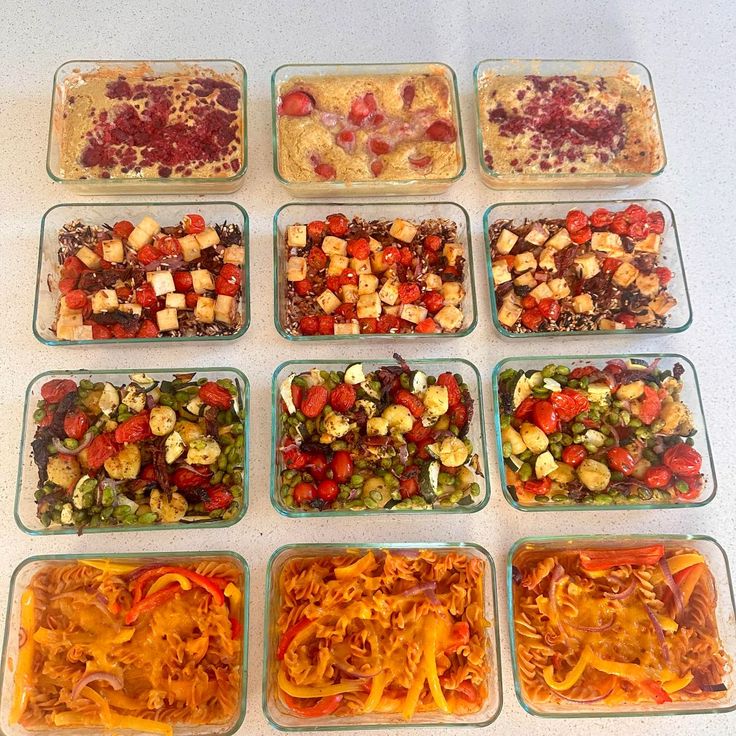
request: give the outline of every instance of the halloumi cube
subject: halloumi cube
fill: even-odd
[[[82,309],[74,309],[69,307],[67,303],[66,296],[62,296],[59,302],[59,316],[82,315],[84,310]]]
[[[656,316],[652,309],[647,308],[636,315],[636,320],[637,324],[648,324],[656,320]]]
[[[442,287],[441,292],[446,305],[457,305],[461,303],[465,295],[465,292],[462,286],[459,282],[445,282]]]
[[[425,288],[430,291],[437,291],[441,289],[443,282],[441,277],[437,274],[432,273],[428,273],[425,277],[424,281],[425,283]]]
[[[93,313],[101,313],[114,311],[118,309],[119,303],[118,297],[114,289],[101,289],[92,295],[91,302]]]
[[[496,241],[495,246],[496,251],[504,255],[508,254],[514,247],[518,240],[519,236],[504,227],[501,231]]]
[[[545,270],[552,271],[556,269],[555,254],[557,252],[553,246],[546,245],[541,252],[539,256],[538,263],[539,267]]]
[[[214,312],[215,320],[230,325],[234,323],[236,311],[236,303],[234,297],[223,294],[219,294],[215,301]]]
[[[319,305],[326,314],[331,314],[340,306],[341,302],[339,298],[329,289],[325,289],[322,293],[317,296],[316,300]]]
[[[287,226],[287,242],[290,247],[304,247],[307,242],[307,225],[299,224]]]
[[[118,307],[118,311],[131,314],[141,318],[143,309],[142,305],[135,303],[121,303]]]
[[[127,239],[128,243],[133,249],[137,251],[152,241],[153,236],[139,227],[135,227],[131,233],[129,234]]]
[[[287,271],[286,275],[288,281],[301,281],[305,279],[307,274],[307,262],[304,257],[292,256],[287,260]]]
[[[659,253],[661,240],[661,235],[654,233],[650,233],[646,238],[634,242],[634,250],[640,252],[654,253],[655,254]]]
[[[517,303],[511,298],[505,298],[498,312],[498,319],[501,324],[507,327],[512,327],[519,319],[523,311],[521,305]]]
[[[355,270],[357,274],[371,274],[371,266],[370,259],[366,259],[350,258],[350,267]]]
[[[155,271],[146,274],[147,280],[152,286],[157,297],[176,291],[172,273],[169,271]],[[192,274],[197,273],[195,270]]]
[[[646,274],[640,273],[635,282],[636,287],[644,296],[653,297],[659,293],[661,287],[659,279],[656,273]]]
[[[553,297],[554,298],[559,300],[569,296],[571,292],[570,288],[567,282],[564,278],[555,278],[557,279],[552,279],[547,282]]]
[[[381,302],[386,304],[393,305],[397,302],[399,297],[398,282],[391,280],[387,280],[383,285],[378,293]]]
[[[350,284],[345,284],[340,287],[340,297],[343,303],[356,303],[358,299],[359,294],[358,287],[354,285]]]
[[[81,313],[77,315],[67,315],[59,317],[56,324],[56,338],[63,340],[72,340],[77,339],[75,336],[75,332],[78,328],[83,326],[83,317]]]
[[[600,272],[600,266],[596,255],[592,253],[587,253],[587,254],[574,258],[574,264],[578,267],[582,279],[589,279],[596,275]]]
[[[544,245],[549,238],[549,231],[541,222],[535,222],[525,237],[525,240],[535,245]]]
[[[215,319],[215,299],[204,296],[199,296],[193,313],[196,321],[204,323],[213,323]]]
[[[519,276],[514,279],[514,285],[518,287],[526,287],[531,289],[536,287],[537,283],[538,283],[532,271],[528,271],[520,276]]]
[[[181,293],[173,292],[175,293],[167,293],[166,296],[165,306],[168,308],[174,308],[183,310],[186,309],[186,299],[185,294]]]
[[[553,297],[552,291],[546,282],[540,282],[529,294],[538,301],[549,298]]]
[[[225,248],[223,252],[223,263],[230,263],[240,265],[244,264],[245,258],[245,250],[244,246],[231,245]]]
[[[458,258],[463,256],[463,248],[460,244],[454,243],[446,243],[443,249],[443,254],[449,266],[454,266]]]
[[[380,299],[378,294],[374,292],[375,293],[360,295],[357,302],[357,314],[358,318],[376,318],[380,317],[382,308]]]
[[[124,260],[124,249],[122,240],[118,239],[111,239],[109,240],[102,241],[103,258],[112,263],[122,263]]]
[[[566,228],[562,228],[550,238],[546,241],[545,246],[554,248],[556,251],[560,251],[570,245],[572,242],[570,238],[569,233]]]
[[[395,305],[382,305],[382,313],[386,314],[398,316],[401,309],[401,304]]]
[[[369,241],[370,252],[373,253],[379,252],[383,249],[383,245],[377,240],[370,236]]]
[[[329,256],[338,255],[345,256],[347,252],[347,241],[343,239],[329,235],[323,239],[321,246],[322,250]]]
[[[152,237],[156,235],[160,232],[161,228],[160,224],[153,218],[149,216],[145,216],[136,226],[147,234]]]
[[[333,334],[337,335],[360,334],[359,324],[357,320],[353,320],[343,323],[335,323],[333,329]]]
[[[350,260],[347,256],[333,255],[330,259],[327,270],[327,276],[339,276],[345,269],[349,267]]]
[[[434,319],[444,331],[454,331],[458,329],[462,326],[464,317],[462,311],[453,305],[446,305],[434,315]]]
[[[358,293],[360,295],[373,293],[377,290],[379,281],[375,275],[371,274],[359,274]]]
[[[195,235],[196,239],[199,244],[201,250],[220,244],[220,238],[217,232],[214,228],[208,227]]]
[[[179,239],[179,243],[182,251],[182,257],[187,262],[191,262],[201,257],[201,249],[199,243],[194,235],[187,235]]]
[[[207,291],[213,291],[215,287],[213,276],[209,270],[205,269],[195,269],[190,272],[192,277],[192,289],[198,294],[202,294]]]
[[[572,303],[574,311],[579,314],[593,313],[593,304],[591,296],[587,293],[583,293],[573,298]]]
[[[101,265],[101,258],[92,250],[86,246],[83,246],[77,251],[76,255],[90,270],[98,270]]]
[[[73,329],[73,340],[90,340],[94,339],[92,325],[85,325],[83,324],[78,326]]]
[[[535,270],[537,266],[537,261],[534,255],[530,250],[516,255],[514,259],[514,263],[513,267],[516,272],[520,273],[531,270]]]
[[[616,270],[613,275],[612,280],[615,284],[622,288],[625,288],[635,281],[639,274],[638,269],[632,264],[628,262],[623,262]]]
[[[656,315],[661,317],[666,315],[677,303],[676,299],[663,290],[655,299],[650,302],[650,308]]]
[[[389,234],[396,239],[406,243],[412,242],[417,232],[417,227],[405,220],[397,218],[393,223],[389,231]]]
[[[412,323],[417,324],[426,318],[429,311],[424,307],[412,304],[403,304],[400,314],[401,318]]]
[[[591,249],[601,251],[608,253],[622,251],[623,249],[621,237],[619,234],[611,232],[593,232],[591,240]]]
[[[492,262],[492,273],[494,284],[498,286],[511,280],[512,278],[511,274],[509,271],[508,265],[505,259],[500,259]]]
[[[372,271],[378,274],[382,274],[392,267],[385,262],[383,251],[378,251],[371,254],[370,258]]]
[[[179,327],[177,310],[174,308],[166,308],[158,311],[156,315],[157,324],[160,331],[166,331],[177,330]]]

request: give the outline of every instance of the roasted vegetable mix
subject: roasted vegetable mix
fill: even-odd
[[[516,333],[588,331],[592,330],[647,329],[662,327],[669,313],[677,303],[667,287],[673,277],[672,271],[661,263],[660,253],[666,220],[660,211],[649,211],[635,203],[618,212],[599,207],[589,214],[577,209],[570,210],[564,218],[547,218],[516,223],[508,220],[498,220],[489,227],[491,267],[498,321],[503,328]]]
[[[626,360],[609,360],[602,368],[587,363],[574,367],[551,364],[537,370],[506,369],[499,374],[497,383],[503,457],[507,487],[512,496],[522,505],[551,504],[619,504],[688,502],[697,499],[703,490],[702,457],[693,446],[696,430],[690,410],[681,401],[683,366],[676,362],[671,370],[660,370],[657,359],[651,363],[637,359]]]
[[[345,509],[423,509],[473,504],[480,493],[479,460],[468,437],[475,402],[461,374],[445,372],[436,376],[412,369],[397,356],[398,364],[366,371],[361,363],[350,364],[343,370],[317,370],[289,375],[280,386],[279,411],[278,470],[280,474],[280,502],[288,508],[322,510]]]
[[[38,468],[37,515],[44,527],[58,525],[78,527],[127,526],[200,522],[233,517],[242,508],[244,462],[244,389],[238,380],[197,378],[196,374],[176,375],[164,381],[142,373],[133,373],[126,385],[67,378],[50,380],[43,384],[33,418],[37,426],[32,444],[33,458]]]

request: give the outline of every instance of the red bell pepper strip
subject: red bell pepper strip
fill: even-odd
[[[242,623],[236,618],[232,617],[229,619],[231,626],[231,638],[234,640],[238,640],[242,637],[243,629]]]
[[[654,699],[657,704],[661,704],[672,701],[672,699],[668,693],[664,690],[660,684],[653,680],[645,680],[640,683],[642,689],[650,695]]]
[[[126,614],[124,619],[126,626],[135,622],[141,614],[151,611],[173,598],[182,588],[177,582],[157,592],[134,604]]]
[[[628,565],[656,565],[664,555],[664,545],[652,545],[654,546],[628,549],[595,549],[580,551],[580,563],[582,568],[587,571],[603,571],[615,566]]]
[[[329,715],[336,710],[343,698],[342,694],[328,696],[321,698],[314,704],[310,706],[301,705],[299,699],[293,697],[282,691],[280,696],[289,709],[301,717],[307,718],[311,718]]]
[[[306,628],[310,624],[310,620],[306,618],[302,618],[286,630],[280,637],[277,650],[277,659],[282,661],[290,644],[297,634]]]
[[[143,588],[147,582],[164,574],[173,573],[182,575],[198,586],[209,592],[216,604],[219,605],[224,605],[224,594],[222,589],[216,580],[200,574],[186,568],[171,566],[163,566],[147,570],[133,582],[134,603],[139,602],[143,597]]]
[[[455,651],[462,646],[468,643],[470,639],[470,629],[468,621],[461,621],[453,624],[452,630],[448,642],[448,646],[444,649],[445,653],[450,653]]]

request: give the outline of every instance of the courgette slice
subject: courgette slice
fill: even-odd
[[[375,400],[380,400],[380,391],[378,391],[371,386],[371,381],[364,379],[360,384],[363,391],[371,398]]]
[[[532,394],[532,388],[530,382],[523,372],[519,372],[513,388],[513,408],[516,409],[522,402],[526,398]]]
[[[436,500],[436,494],[439,482],[440,463],[436,460],[425,465],[420,474],[420,492],[425,501],[431,504]]]
[[[355,385],[362,384],[365,380],[365,376],[362,363],[354,363],[347,366],[344,375],[344,382],[350,385]]]
[[[505,465],[515,472],[518,472],[523,464],[523,462],[518,456],[514,455],[510,455],[509,457],[504,459]]]
[[[410,385],[411,387],[411,391],[416,394],[422,394],[426,391],[428,386],[427,375],[423,372],[419,370],[415,370],[411,375]]]
[[[285,404],[289,414],[293,414],[297,411],[293,400],[291,388],[295,375],[296,374],[291,374],[283,381],[280,387],[280,395]]]

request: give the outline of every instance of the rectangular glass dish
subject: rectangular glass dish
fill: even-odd
[[[83,526],[84,533],[166,530],[185,530],[189,527],[220,528],[233,525],[242,519],[248,507],[249,482],[250,385],[246,377],[239,369],[214,367],[198,369],[142,369],[98,371],[73,370],[44,372],[31,380],[26,391],[23,423],[20,445],[14,515],[18,528],[31,535],[79,534],[75,525],[63,525],[60,521],[44,527],[37,513],[36,492],[42,493],[39,487],[39,469],[34,461],[32,444],[39,424],[34,416],[44,385],[53,380],[72,379],[78,384],[85,379],[94,382],[108,382],[116,387],[124,383],[130,385],[130,375],[143,375],[160,382],[170,380],[176,375],[196,374],[195,379],[215,382],[221,379],[231,379],[239,393],[239,409],[245,417],[239,428],[243,440],[242,469],[242,483],[230,484],[241,486],[240,497],[233,493],[231,515],[227,518],[196,518],[172,522],[163,522],[163,507],[156,522],[122,521],[115,525]],[[136,480],[141,479],[144,468],[139,456]],[[149,500],[143,498],[139,506],[150,506]],[[226,457],[228,448],[236,444],[231,443],[219,456]],[[75,470],[75,477],[81,476],[82,465]],[[232,455],[232,462],[237,463],[238,458],[236,450]],[[168,435],[167,439],[177,432],[186,432],[175,425],[176,432]],[[193,439],[203,436],[203,432],[191,434]],[[72,436],[64,421],[64,433]],[[179,409],[177,421],[185,415]],[[116,490],[116,481],[107,484]],[[118,416],[114,408],[109,416]],[[193,443],[185,433],[188,445]],[[77,449],[82,450],[81,440]],[[82,504],[81,508],[87,508],[88,504]],[[120,505],[114,500],[113,507]],[[212,466],[219,472],[217,465]],[[134,513],[140,510],[133,508]]]
[[[466,383],[474,409],[470,419],[466,438],[472,445],[472,452],[477,455],[477,473],[471,469],[475,467],[472,457],[466,457],[463,467],[471,470],[476,492],[472,497],[469,490],[463,489],[463,504],[439,505],[440,499],[454,494],[442,487],[451,479],[435,478],[435,500],[430,508],[404,506],[393,510],[396,499],[380,498],[390,508],[360,504],[360,508],[343,507],[323,510],[315,507],[303,508],[285,503],[292,489],[282,483],[282,472],[289,470],[283,460],[282,441],[290,436],[282,432],[281,417],[284,404],[280,390],[283,382],[290,375],[314,369],[327,372],[344,370],[351,362],[339,360],[301,360],[284,362],[274,370],[272,385],[272,463],[270,495],[272,505],[280,514],[290,517],[318,517],[380,515],[473,513],[482,510],[488,502],[490,493],[486,440],[484,430],[484,408],[480,376],[476,368],[471,362],[459,358],[455,359],[417,359],[409,361],[409,367],[414,371],[422,371],[428,376],[436,376],[443,372],[459,372]],[[383,366],[395,365],[391,359],[381,360],[360,361],[365,375]],[[385,476],[386,470],[377,454],[374,463],[366,459],[366,470],[375,471],[365,482],[376,484],[374,477],[379,470]],[[385,495],[385,483],[375,490]],[[324,450],[331,455],[330,445],[326,445]],[[357,464],[354,476],[361,474]],[[361,485],[361,494],[368,489]],[[389,459],[392,476],[394,467]],[[401,459],[397,453],[393,460]],[[408,456],[402,463],[408,464]],[[422,500],[415,492],[416,500]],[[433,456],[427,455],[427,461]]]
[[[59,285],[62,277],[59,253],[59,232],[65,224],[78,220],[100,226],[106,223],[112,227],[116,221],[127,219],[138,224],[144,217],[151,216],[164,227],[179,223],[186,214],[200,213],[208,226],[226,223],[237,225],[241,231],[244,254],[240,299],[236,314],[241,326],[232,334],[189,336],[134,337],[134,342],[159,343],[188,343],[213,340],[232,340],[242,336],[250,325],[249,250],[249,221],[247,212],[238,204],[231,202],[205,201],[190,201],[179,203],[138,202],[104,203],[63,203],[51,208],[42,216],[34,307],[33,330],[35,338],[44,344],[53,346],[130,343],[132,339],[84,339],[68,340],[58,339],[52,330],[57,318],[57,305],[61,296]]]
[[[436,194],[444,191],[464,174],[466,165],[456,75],[449,66],[439,63],[315,64],[285,65],[274,70],[271,78],[273,157],[273,168],[276,178],[292,195],[309,197]],[[296,156],[288,154],[295,170],[291,174],[284,166],[285,145],[280,134],[283,90],[294,80],[298,80],[292,91],[299,92],[299,99],[288,103],[286,117],[310,118],[306,123],[294,122],[295,135],[312,141],[311,165],[315,176],[302,175]],[[446,99],[431,97],[432,90],[421,88],[418,100],[430,109],[441,103],[447,108],[447,115],[436,120],[424,110],[417,111],[417,119],[403,120],[413,103],[416,85],[407,85],[400,93],[403,103],[387,95],[394,83],[389,76],[438,75],[444,79]],[[345,112],[325,111],[319,115],[313,113],[317,104],[327,104],[313,88],[341,78],[345,79],[341,89],[332,92],[332,97],[345,97]],[[335,166],[354,168],[367,163],[356,161],[364,155],[354,156],[356,143],[366,148],[371,170],[347,180]],[[366,86],[354,89],[349,115],[347,109],[348,99],[344,89],[356,77],[370,77]],[[374,137],[370,140],[363,124],[367,120],[384,138]],[[374,91],[384,101],[386,114],[378,111]],[[391,155],[395,142],[400,146],[400,158]],[[423,177],[414,174],[437,167],[434,177],[431,170]],[[439,144],[455,142],[449,153]],[[336,134],[350,139],[332,138],[331,128],[339,129]],[[381,176],[386,164],[388,173],[404,171],[393,175]],[[306,124],[315,124],[311,131],[302,130]],[[387,118],[395,120],[393,127],[385,124]],[[388,89],[382,90],[379,84],[383,78]],[[441,156],[441,162],[435,167],[436,156]],[[409,86],[412,90],[410,97],[405,91]],[[394,130],[399,125],[407,131]],[[326,161],[320,156],[329,152]]]
[[[515,338],[572,336],[671,334],[685,331],[692,323],[692,309],[680,242],[674,215],[669,205],[660,200],[621,200],[505,203],[492,205],[485,211],[483,221],[485,248],[493,324],[503,337]],[[493,242],[490,231],[494,224],[507,221],[514,227],[522,225],[525,221],[548,220],[565,220],[568,212],[574,209],[583,211],[589,217],[596,209],[623,210],[628,207],[642,207],[648,211],[660,211],[663,221],[659,225],[662,229],[656,250],[634,255],[648,257],[656,253],[656,266],[668,269],[672,278],[661,292],[672,297],[676,303],[662,318],[662,324],[628,326],[610,319],[614,326],[606,329],[561,329],[522,332],[513,331],[502,323],[499,313],[493,269],[492,250]],[[603,268],[603,257],[606,253],[601,251],[599,270]],[[642,242],[649,240],[656,233],[651,233]],[[559,232],[568,232],[564,227]]]
[[[461,206],[451,202],[353,203],[330,202],[326,203],[292,203],[284,205],[275,213],[273,221],[274,273],[274,325],[283,338],[296,341],[364,340],[425,339],[464,337],[473,331],[477,323],[477,305],[474,279],[473,254],[470,223],[467,211]],[[465,260],[461,284],[465,294],[459,307],[463,313],[463,323],[457,331],[423,334],[419,332],[395,334],[369,333],[338,335],[308,335],[300,334],[288,325],[287,268],[287,232],[290,225],[297,223],[306,224],[314,220],[322,220],[331,213],[342,213],[350,220],[356,216],[368,221],[404,219],[414,224],[424,220],[445,219],[457,224],[457,241],[463,248],[462,256]]]
[[[634,61],[599,60],[488,59],[478,63],[474,70],[477,136],[481,177],[486,185],[495,189],[615,188],[640,184],[660,174],[666,166],[666,156],[650,72],[644,65]],[[619,86],[617,107],[601,93],[613,80]],[[509,91],[504,88],[485,91],[491,77],[508,78]],[[641,107],[639,116],[633,120],[634,134],[629,136],[631,125],[623,119],[636,106]],[[515,137],[518,141],[507,150],[500,150],[495,141]],[[584,104],[594,108],[589,119],[577,117],[578,109]],[[511,109],[503,108],[503,91],[508,92]],[[596,157],[598,172],[589,163]],[[530,139],[525,143],[519,138],[523,133]],[[529,104],[527,95],[531,92],[535,99]],[[525,173],[524,167],[539,169]],[[565,104],[570,117],[565,119]]]
[[[247,167],[246,70],[237,60],[72,60],[61,65],[54,74],[46,167],[49,178],[80,194],[207,193],[233,192],[241,186]],[[76,102],[91,109],[81,111],[79,116],[86,118],[105,105],[105,98],[130,101],[117,103],[108,110],[103,110],[86,138],[97,143],[75,153],[73,139],[83,140],[86,128],[75,132],[68,108]],[[144,109],[138,110],[145,83],[162,75],[166,84],[151,87],[152,94]],[[187,73],[192,76],[174,98],[181,101],[178,110],[167,96]],[[109,80],[105,91],[84,88],[98,79]],[[194,105],[181,120],[176,117],[189,97]],[[159,167],[139,176],[130,171],[139,163],[138,169]],[[126,75],[136,75],[140,81],[131,86],[126,80]],[[98,175],[86,175],[85,170],[102,169]],[[80,167],[75,175],[70,167]],[[198,165],[206,169],[198,173]]]
[[[567,537],[531,537],[518,540],[509,551],[507,567],[507,590],[509,630],[515,693],[522,708],[532,715],[545,718],[594,718],[699,714],[732,712],[736,707],[736,691],[733,675],[726,662],[724,679],[717,687],[704,685],[709,682],[707,669],[712,663],[703,663],[704,670],[695,683],[703,682],[702,690],[696,690],[689,702],[671,699],[660,691],[657,695],[661,702],[621,703],[616,701],[620,696],[612,689],[610,694],[616,696],[606,703],[607,697],[595,699],[592,692],[580,700],[572,700],[571,690],[567,690],[568,697],[556,702],[550,697],[551,690],[545,682],[538,691],[548,700],[544,702],[531,702],[522,678],[536,672],[546,659],[544,654],[532,658],[522,668],[518,655],[520,645],[525,637],[517,630],[517,626],[532,635],[538,628],[529,616],[537,616],[532,607],[527,606],[528,613],[518,617],[515,608],[516,584],[524,573],[514,565],[522,554],[556,555],[567,554],[582,550],[605,558],[606,550],[625,550],[634,551],[654,545],[663,545],[665,558],[686,549],[702,557],[712,576],[713,588],[709,595],[704,584],[697,588],[700,577],[695,582],[696,589],[688,600],[692,606],[705,607],[701,614],[685,610],[683,620],[691,633],[700,631],[702,635],[694,642],[705,649],[707,658],[711,656],[704,643],[710,648],[711,634],[702,631],[704,625],[697,624],[697,618],[710,619],[706,611],[713,611],[712,623],[717,632],[712,632],[713,638],[717,636],[727,659],[732,659],[736,653],[736,633],[732,624],[736,615],[733,584],[726,554],[721,545],[711,537],[699,535],[631,535],[621,536],[592,535]],[[645,608],[654,608],[658,594],[642,581],[640,598],[647,601]],[[682,594],[687,584],[688,567],[676,573],[674,565],[671,571],[680,581]],[[644,622],[648,616],[629,609],[627,615]],[[615,593],[608,593],[608,604],[614,606],[618,604]],[[691,655],[688,646],[678,652],[679,657]],[[642,622],[637,635],[643,635],[648,625]],[[621,590],[619,600],[626,601],[627,590]],[[657,639],[651,634],[652,648],[658,649]],[[655,584],[661,591],[663,575],[657,574],[660,580]],[[622,575],[627,568],[618,566],[618,574]],[[568,615],[574,615],[571,600]],[[619,627],[617,634],[622,639],[624,632]],[[651,613],[658,619],[665,619],[661,614]],[[598,669],[589,667],[586,671],[595,673]],[[722,691],[723,698],[715,697],[718,691]],[[547,600],[540,593],[537,601]],[[689,561],[681,555],[683,565]],[[650,574],[645,570],[641,571],[644,576]],[[691,558],[689,562],[696,562],[698,558]],[[710,690],[714,697],[707,698]],[[611,573],[604,580],[611,579]]]
[[[539,511],[631,510],[682,509],[704,506],[712,501],[716,494],[717,483],[696,368],[687,358],[678,354],[654,353],[650,354],[625,354],[605,356],[550,356],[507,358],[499,362],[493,370],[492,383],[497,458],[503,492],[506,499],[517,510],[534,512]],[[625,400],[620,408],[608,402],[608,414],[602,415],[597,404],[591,405],[599,414],[599,420],[592,423],[603,432],[589,427],[582,442],[600,444],[599,440],[622,434],[632,425],[619,426],[625,411],[629,416],[629,422],[638,422],[645,439],[634,442],[634,459],[644,461],[649,448],[647,442],[658,437],[662,446],[649,466],[659,466],[666,452],[664,448],[664,436],[680,436],[679,425],[669,430],[669,417],[692,426],[695,432],[686,439],[701,456],[701,486],[698,493],[691,495],[689,487],[683,490],[683,498],[678,490],[674,497],[655,480],[645,484],[646,467],[636,468],[617,480],[611,476],[605,487],[596,491],[596,496],[586,495],[577,504],[568,497],[554,501],[554,490],[548,491],[546,501],[536,500],[522,503],[510,486],[513,458],[504,459],[504,444],[513,441],[510,437],[502,438],[499,379],[505,370],[511,369],[529,374],[550,365],[565,366],[571,370],[583,366],[605,367],[610,361],[618,362],[622,360],[636,361],[641,369],[655,361],[659,370],[672,372],[678,363],[685,368],[682,377],[682,388],[676,401],[661,404],[667,408],[658,410],[663,425],[659,434],[651,432],[654,422],[645,427],[632,410],[631,404],[637,403],[637,411],[643,411],[643,399]],[[632,480],[632,488],[625,489],[629,496],[617,489],[612,498],[610,485],[621,484],[629,476]],[[672,473],[664,487],[669,489],[678,478],[688,478]],[[562,448],[563,454],[569,445],[582,443],[569,435]],[[615,413],[619,417],[615,430],[607,420]],[[601,451],[591,447],[587,454],[594,455]],[[559,493],[567,487],[569,480],[562,484]],[[665,429],[673,434],[666,435],[661,432]],[[587,437],[591,428],[596,434]],[[646,443],[643,449],[639,449],[640,442]],[[681,404],[686,407],[680,415]],[[627,430],[627,439],[633,439]],[[642,380],[647,377],[642,372]]]
[[[62,728],[47,727],[42,730],[37,726],[30,728],[11,722],[15,674],[20,665],[21,635],[23,615],[22,595],[41,570],[87,560],[94,563],[125,566],[129,564],[179,566],[189,563],[196,563],[204,570],[215,570],[218,565],[227,564],[238,576],[242,593],[242,602],[231,604],[231,616],[240,626],[242,642],[241,655],[235,666],[240,674],[240,685],[233,715],[228,721],[214,724],[173,724],[173,736],[230,736],[236,733],[242,724],[246,713],[249,603],[250,591],[248,566],[244,558],[235,552],[223,551],[196,552],[83,554],[65,554],[33,556],[20,563],[11,576],[5,625],[0,690],[0,729],[9,736],[28,736],[32,734],[64,733],[70,736],[91,736],[111,732],[103,726],[66,726]],[[115,732],[140,735],[152,732],[133,723],[127,727],[112,727]],[[76,678],[76,663],[69,661],[69,678]],[[119,718],[124,717],[124,710],[115,714]],[[73,688],[70,680],[68,687]]]
[[[499,654],[498,619],[494,563],[488,552],[481,546],[471,543],[387,543],[354,544],[293,544],[284,546],[275,551],[269,561],[266,573],[264,651],[262,693],[262,707],[265,717],[273,727],[280,731],[346,731],[355,732],[372,729],[421,728],[481,728],[489,725],[498,717],[502,704],[501,675]],[[280,589],[280,578],[285,566],[295,560],[356,553],[379,555],[383,551],[399,556],[415,557],[422,549],[438,555],[457,554],[468,556],[482,565],[483,583],[482,587],[483,605],[482,615],[486,622],[486,661],[491,665],[487,677],[487,696],[482,708],[476,713],[450,715],[440,712],[416,712],[410,720],[403,720],[401,713],[380,713],[376,710],[369,714],[336,716],[320,715],[306,721],[287,709],[279,696],[277,653],[281,639],[277,623],[283,601]]]

